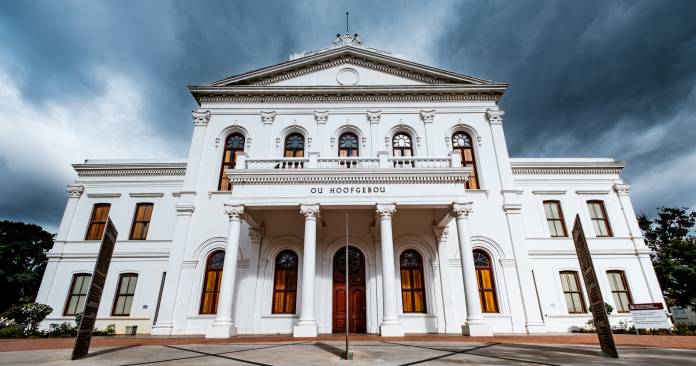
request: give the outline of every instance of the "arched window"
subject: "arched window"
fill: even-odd
[[[216,314],[218,301],[225,254],[225,251],[217,251],[210,254],[207,260],[200,307],[200,314]]]
[[[227,191],[231,189],[231,185],[227,176],[224,170],[230,169],[234,169],[236,165],[237,155],[240,152],[244,151],[245,139],[243,135],[239,133],[233,133],[226,138],[224,148],[221,171],[218,190],[223,191]]]
[[[350,132],[347,132],[340,135],[338,147],[339,147],[338,153],[339,157],[355,157],[359,156],[359,147],[358,138],[355,134]]]
[[[299,133],[292,133],[287,136],[285,140],[284,151],[284,157],[304,157],[304,152],[305,140],[303,135]]]
[[[426,313],[425,284],[424,285],[423,264],[421,256],[416,250],[405,250],[400,257],[400,266],[403,312],[406,313]]]
[[[460,131],[453,134],[452,139],[452,144],[453,150],[458,151],[461,156],[461,161],[462,167],[470,167],[472,171],[466,184],[466,189],[479,189],[479,184],[477,176],[477,170],[476,163],[472,141],[470,135],[465,132]]]
[[[396,157],[409,157],[413,156],[412,141],[411,137],[408,133],[400,132],[395,134],[392,140],[393,156]]]
[[[298,257],[292,250],[283,250],[277,255],[275,263],[274,288],[273,293],[273,304],[272,313],[277,314],[294,314],[296,310],[297,274],[298,276]]]
[[[475,267],[482,312],[491,313],[498,312],[497,300],[491,260],[488,254],[481,250],[473,250],[473,256]]]

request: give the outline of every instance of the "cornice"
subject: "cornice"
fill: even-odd
[[[112,177],[115,176],[184,176],[186,171],[186,163],[135,163],[131,164],[72,164],[79,177],[106,176]]]
[[[592,174],[620,174],[626,163],[613,161],[603,162],[565,162],[543,161],[539,162],[531,161],[513,161],[511,164],[512,173],[516,175],[570,175],[579,174],[583,175]]]
[[[489,85],[433,85],[399,86],[296,86],[270,87],[241,86],[225,87],[190,87],[190,91],[199,104],[206,103],[311,103],[322,102],[326,103],[339,102],[380,102],[441,101],[498,101],[504,93],[506,86],[501,84]]]
[[[471,170],[459,168],[460,169],[421,169],[417,171],[395,171],[391,169],[372,169],[366,170],[352,169],[347,173],[345,169],[320,171],[314,170],[272,171],[264,170],[225,170],[232,184],[247,184],[251,185],[268,184],[409,184],[420,183],[424,184],[439,183],[465,183]]]

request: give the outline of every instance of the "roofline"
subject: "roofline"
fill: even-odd
[[[491,84],[485,85],[459,84],[420,85],[404,86],[400,85],[388,86],[267,86],[245,86],[223,87],[189,86],[188,89],[200,106],[202,97],[274,97],[300,97],[325,96],[346,97],[358,95],[385,96],[419,95],[426,96],[478,96],[497,101],[502,97],[509,84]]]
[[[319,61],[325,58],[329,58],[344,53],[351,53],[383,60],[408,67],[418,69],[422,71],[437,75],[443,78],[455,79],[461,81],[483,84],[499,85],[499,83],[462,74],[418,63],[391,56],[365,49],[348,45],[343,46],[324,52],[314,54],[250,71],[241,74],[235,75],[219,80],[206,83],[198,86],[205,87],[212,87],[256,78],[262,75],[271,73],[280,72],[286,69],[290,69],[303,64]]]

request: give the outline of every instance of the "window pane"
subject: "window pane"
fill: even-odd
[[[401,279],[402,289],[411,289],[410,277],[410,273],[409,270],[401,270]]]
[[[412,304],[412,293],[409,291],[404,291],[402,292],[403,310],[405,312],[411,312],[413,311]]]
[[[426,311],[425,302],[425,297],[423,292],[422,291],[418,291],[413,293],[414,299],[414,307],[413,311],[416,312],[424,312]]]
[[[414,269],[412,270],[413,278],[413,288],[418,289],[423,289],[424,285],[422,281],[423,279],[423,275],[421,270],[419,269]]]

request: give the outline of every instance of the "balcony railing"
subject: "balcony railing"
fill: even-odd
[[[269,169],[279,169],[283,170],[294,169],[419,169],[442,168],[457,168],[461,167],[461,162],[459,153],[452,153],[448,156],[442,157],[389,157],[385,152],[380,152],[377,157],[332,157],[324,158],[320,157],[315,153],[309,153],[309,156],[300,158],[250,158],[244,153],[239,153],[237,157],[236,169],[264,170]]]

